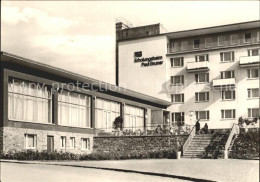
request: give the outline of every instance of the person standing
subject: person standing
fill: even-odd
[[[199,119],[198,119],[195,125],[196,129],[196,133],[197,135],[200,130],[200,126]]]

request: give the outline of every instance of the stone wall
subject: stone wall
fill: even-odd
[[[36,150],[40,151],[47,150],[47,136],[53,136],[54,138],[54,150],[67,152],[76,153],[91,153],[93,148],[93,135],[80,133],[63,132],[44,130],[29,129],[21,128],[8,127],[4,127],[3,130],[3,152],[5,153],[11,151],[22,151],[26,150],[25,147],[25,134],[33,134],[37,136],[36,145]],[[90,150],[82,150],[81,146],[81,139],[84,138],[89,138],[90,140]],[[61,136],[65,136],[66,138],[66,147],[65,149],[61,149]],[[70,137],[75,137],[75,148],[73,149],[70,148]]]
[[[146,151],[157,150],[170,149],[179,150],[186,140],[188,136],[188,135],[165,135],[160,136],[122,136],[116,137],[112,136],[108,137],[98,136],[94,137],[93,141],[94,141],[93,151],[102,151],[106,152],[119,151],[123,152],[124,151]]]

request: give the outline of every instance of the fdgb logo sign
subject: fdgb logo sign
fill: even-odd
[[[163,57],[161,56],[156,56],[148,57],[146,58],[142,57],[142,51],[136,51],[138,52],[134,52],[134,61],[135,63],[139,63],[140,62],[142,67],[151,66],[159,65],[163,64],[163,59],[162,61]]]

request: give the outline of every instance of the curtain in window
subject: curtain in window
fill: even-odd
[[[9,119],[22,121],[42,123],[52,123],[52,98],[51,89],[48,89],[47,86],[41,85],[37,83],[29,82],[16,79],[12,79],[8,84],[8,115]]]
[[[59,93],[58,100],[58,121],[60,125],[70,126],[81,127],[90,127],[90,118],[91,114],[90,113],[90,106],[91,100],[90,102],[91,97],[81,94],[70,92],[63,90]]]
[[[137,107],[126,105],[125,108],[125,112],[124,117],[125,119],[124,124],[124,128],[129,129],[134,131],[138,129],[139,129],[143,130],[144,126],[144,109]]]
[[[95,115],[96,117],[96,128],[101,129],[107,131],[112,131],[113,127],[113,123],[116,117],[120,116],[120,104],[116,102],[111,101],[99,98],[97,98],[96,101]]]

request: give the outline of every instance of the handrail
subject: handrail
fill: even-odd
[[[183,155],[185,151],[194,137],[195,135],[195,126],[193,126],[193,127],[189,135],[189,136],[185,142],[182,148],[182,153]]]
[[[239,134],[239,125],[234,123],[233,125],[230,133],[226,143],[225,146],[225,151],[227,151],[230,145],[234,135],[237,134]]]

